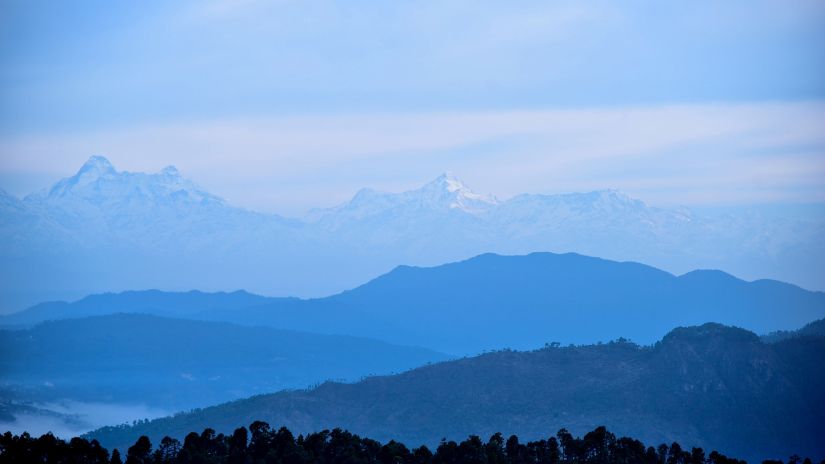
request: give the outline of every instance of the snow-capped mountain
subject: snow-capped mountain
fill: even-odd
[[[164,206],[171,201],[187,203],[191,206],[198,203],[204,205],[212,203],[223,204],[223,199],[202,190],[189,180],[182,178],[175,166],[169,166],[154,174],[123,172],[118,172],[105,157],[92,156],[78,171],[75,175],[61,180],[49,189],[27,196],[24,200],[31,203],[55,203],[59,202],[70,205],[80,202],[94,204],[102,207],[124,201]]]
[[[225,290],[243,288],[270,295],[318,296],[350,288],[401,264],[432,265],[463,259],[486,252],[521,254],[535,251],[574,252],[619,260],[640,261],[679,274],[698,268],[720,268],[746,279],[776,278],[816,289],[825,288],[825,274],[818,263],[825,261],[825,221],[778,221],[749,215],[701,216],[685,208],[659,209],[614,190],[556,195],[524,194],[505,200],[475,192],[448,173],[417,189],[394,194],[362,188],[350,201],[332,208],[315,210],[301,220],[253,212],[231,205],[187,179],[171,166],[153,174],[117,171],[104,157],[91,157],[76,174],[21,200],[0,190],[0,297],[6,310],[47,299],[77,297],[94,292],[142,288]]]
[[[349,201],[333,208],[313,210],[307,218],[311,221],[320,222],[328,226],[338,226],[347,222],[360,221],[383,216],[403,216],[418,214],[440,214],[458,212],[478,216],[491,212],[500,202],[494,196],[477,194],[450,173],[444,173],[431,182],[418,189],[399,193],[382,192],[367,188],[362,189]]]
[[[469,214],[483,214],[488,212],[500,202],[494,196],[477,194],[450,173],[445,173],[440,176],[417,191],[406,192],[400,196],[408,202],[418,203],[422,208],[439,209],[447,208],[462,211]]]
[[[182,177],[174,166],[169,166],[154,174],[117,171],[105,157],[93,156],[73,176],[60,180],[50,188],[26,196],[21,202],[27,210],[47,219],[76,246],[94,251],[105,245],[121,249],[144,246],[152,252],[217,246],[212,242],[230,232],[235,233],[254,230],[254,228],[283,226],[288,221],[273,215],[263,215],[227,205],[223,199],[204,190],[191,181]]]

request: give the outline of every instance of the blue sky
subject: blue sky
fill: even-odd
[[[477,189],[505,197],[520,191],[549,192],[616,187],[655,203],[703,204],[804,203],[825,201],[825,1],[657,2],[653,1],[489,2],[451,1],[335,2],[220,0],[197,2],[68,2],[0,1],[0,186],[19,196],[70,173],[91,154],[106,154],[119,168],[152,171],[172,163],[206,187],[238,204],[262,210],[288,212],[341,201],[363,185],[389,189],[411,188],[448,169]]]

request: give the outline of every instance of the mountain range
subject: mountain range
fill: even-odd
[[[547,343],[578,344],[627,338],[642,344],[652,343],[675,326],[696,325],[711,321],[742,327],[762,334],[797,328],[813,320],[825,317],[825,293],[808,291],[786,283],[768,280],[747,282],[719,271],[695,271],[679,276],[639,263],[613,261],[573,254],[534,253],[522,256],[481,255],[467,260],[433,267],[400,266],[390,272],[353,289],[321,299],[264,298],[243,292],[210,294],[197,292],[169,293],[154,291],[93,295],[72,303],[58,302],[41,304],[16,314],[0,317],[0,325],[19,326],[55,319],[132,312],[328,334],[343,334],[376,339],[396,344],[425,347],[454,355],[476,354],[484,350],[505,348],[534,349]]]
[[[210,427],[224,434],[258,419],[302,433],[340,427],[384,441],[395,438],[408,446],[435,445],[443,438],[456,439],[472,434],[487,437],[496,432],[515,433],[522,439],[546,438],[563,426],[575,434],[603,424],[620,435],[631,431],[647,443],[670,443],[711,448],[756,462],[796,454],[825,458],[825,396],[825,337],[799,336],[768,344],[749,331],[715,324],[705,325],[675,329],[653,346],[643,347],[622,340],[606,344],[570,347],[551,347],[529,352],[505,350],[418,368],[398,375],[371,377],[354,384],[328,382],[314,389],[264,395],[129,426],[107,427],[88,434],[106,446],[122,447],[134,442],[139,435],[148,435],[155,444],[165,435],[182,439],[186,433]]]
[[[536,251],[575,252],[611,259],[644,262],[677,274],[696,269],[723,269],[745,279],[772,278],[814,289],[825,289],[825,276],[821,264],[825,259],[825,221],[818,219],[779,219],[747,214],[701,215],[686,208],[658,209],[614,190],[556,195],[523,194],[504,200],[474,192],[452,175],[443,175],[419,189],[395,194],[362,189],[351,200],[333,208],[317,209],[298,219],[253,212],[232,205],[196,185],[170,166],[154,174],[117,171],[104,157],[92,157],[72,176],[61,180],[53,186],[20,199],[0,190],[0,310],[7,312],[48,300],[75,299],[87,294],[141,288],[223,290],[243,287],[260,294],[316,297],[346,290],[402,264],[426,266],[465,259],[482,253],[523,254]]]

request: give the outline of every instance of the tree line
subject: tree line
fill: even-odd
[[[745,464],[745,462],[713,451],[707,454],[700,448],[683,449],[678,443],[649,448],[638,440],[626,437],[618,438],[604,427],[599,427],[581,437],[576,437],[563,428],[554,437],[523,443],[514,435],[505,440],[502,434],[496,433],[485,442],[473,435],[460,442],[442,440],[433,453],[427,446],[410,449],[401,443],[391,441],[385,444],[339,429],[295,436],[285,427],[274,430],[266,422],[256,421],[249,428],[241,427],[228,436],[208,428],[201,433],[188,433],[183,442],[167,436],[154,448],[149,438],[143,435],[123,454],[116,448],[110,454],[97,440],[75,437],[67,442],[49,433],[36,438],[24,433],[19,436],[6,432],[0,439],[0,463],[87,464],[216,464],[507,464]],[[787,464],[812,464],[812,460],[791,456]],[[786,464],[778,459],[762,464]]]

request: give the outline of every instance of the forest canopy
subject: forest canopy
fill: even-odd
[[[234,464],[280,463],[287,464],[457,464],[461,463],[486,464],[738,464],[746,462],[713,451],[707,453],[701,448],[683,448],[677,443],[647,446],[638,440],[626,437],[618,438],[604,427],[599,427],[581,437],[575,437],[565,429],[546,439],[521,443],[516,435],[506,438],[500,433],[493,434],[486,442],[474,434],[460,442],[442,440],[434,451],[424,446],[410,449],[395,440],[384,444],[340,429],[329,430],[296,436],[285,427],[275,430],[263,421],[255,421],[249,428],[239,427],[230,435],[219,434],[208,428],[201,433],[191,432],[182,441],[166,436],[154,447],[149,438],[143,435],[123,454],[116,448],[110,453],[95,440],[76,437],[67,442],[49,433],[36,438],[26,433],[16,436],[8,432],[0,437],[0,463],[37,462],[55,464],[191,464],[199,463]],[[790,464],[811,464],[811,459],[791,455],[786,462]],[[763,464],[785,464],[780,460],[766,460]]]

